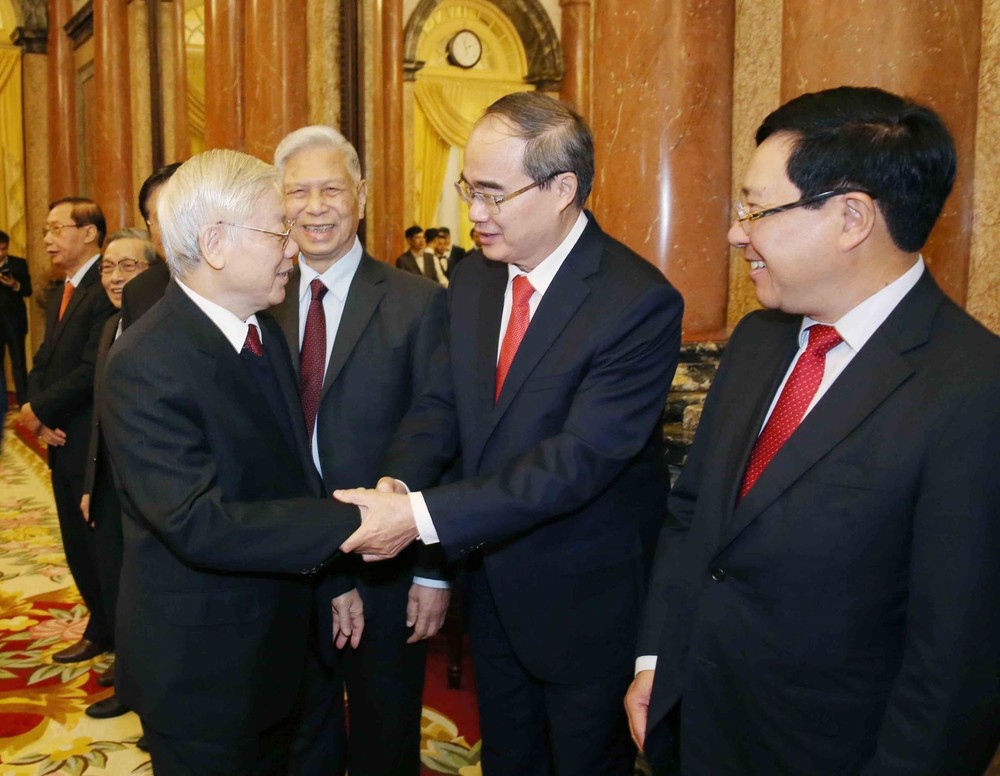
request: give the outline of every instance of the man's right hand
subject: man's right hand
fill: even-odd
[[[643,751],[648,718],[648,710],[655,673],[652,669],[638,672],[629,688],[625,698],[625,704],[632,738],[639,750]]]
[[[90,500],[91,498],[89,493],[83,493],[80,504],[80,509],[84,519],[88,524],[93,525],[90,515]]]

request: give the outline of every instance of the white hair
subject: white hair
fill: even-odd
[[[361,181],[361,169],[360,162],[356,148],[338,131],[326,125],[312,125],[295,130],[284,137],[275,150],[275,166],[283,173],[289,158],[302,151],[313,148],[328,148],[343,154],[348,171],[355,183]]]
[[[204,228],[221,222],[240,223],[250,218],[260,199],[270,192],[280,191],[280,174],[276,168],[250,155],[233,150],[217,149],[203,152],[184,162],[162,188],[157,204],[157,212],[164,251],[172,273],[181,277],[202,263],[199,239]]]
[[[142,242],[143,257],[150,266],[154,264],[159,263],[160,259],[152,242],[148,231],[143,229],[128,227],[119,230],[111,234],[107,239],[104,246],[104,252],[106,252],[109,246],[116,241],[123,239],[134,239]]]

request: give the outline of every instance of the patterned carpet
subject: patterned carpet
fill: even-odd
[[[50,656],[81,637],[88,617],[65,563],[46,465],[40,457],[14,434],[8,417],[0,466],[0,703],[0,776],[79,776],[83,774],[152,774],[148,756],[134,745],[142,729],[134,712],[112,720],[94,720],[83,714],[86,706],[111,694],[112,689],[97,686],[97,677],[109,663],[106,655],[80,664],[54,665]],[[421,754],[424,774],[480,776],[478,720],[469,664],[465,665],[463,690],[447,690],[444,641],[435,640],[431,645],[424,702]]]

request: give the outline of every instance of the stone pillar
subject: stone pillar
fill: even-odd
[[[803,93],[846,84],[873,85],[923,101],[940,112],[955,137],[959,163],[956,185],[923,253],[939,284],[957,303],[964,304],[967,292],[972,221],[973,173],[981,38],[982,0],[955,3],[944,0],[900,0],[879,5],[877,14],[865,0],[853,0],[819,5],[809,0],[785,0],[783,26],[782,101]]]
[[[153,84],[152,76],[154,69],[159,82],[159,58],[156,43],[150,36],[149,12],[150,6],[144,1],[134,1],[128,3],[128,49],[130,66],[127,74],[131,99],[130,135],[128,143],[132,151],[132,191],[137,194],[143,182],[154,168],[154,129],[158,140],[162,144],[162,114],[159,103],[162,94],[161,83]],[[137,196],[133,196],[129,203],[130,220],[127,225],[145,228],[137,202]],[[154,109],[161,121],[153,125]],[[158,11],[158,0],[152,6],[152,10]],[[158,151],[162,156],[162,145]]]
[[[94,197],[105,213],[109,233],[131,224],[133,206],[132,163],[132,144],[130,98],[128,25],[127,8],[117,0],[93,0],[94,17],[95,127],[93,146],[95,164],[93,185]]]
[[[565,72],[560,95],[561,99],[571,104],[582,117],[589,121],[592,114],[592,76],[593,70],[592,47],[593,38],[592,23],[592,10],[593,0],[559,0],[562,11],[561,24],[561,42],[564,56]]]
[[[298,40],[288,37],[289,22],[293,20],[305,21],[307,12],[306,0],[246,0],[245,27],[246,36],[243,61],[244,107],[244,147],[246,151],[268,162],[272,161],[275,147],[285,134],[306,124],[308,114],[307,95],[306,48],[301,32]]]
[[[171,2],[155,2],[160,12],[160,88],[162,97],[163,119],[164,165],[185,159],[190,155],[188,127],[184,9],[184,0],[171,0]]]
[[[380,148],[376,149],[378,155],[383,157],[380,200],[384,216],[375,235],[378,259],[392,261],[401,234],[406,227],[404,210],[405,190],[401,180],[405,166],[404,155],[403,96],[403,61],[404,21],[402,0],[382,0],[382,60],[381,97],[383,104],[383,124],[381,132],[377,132]]]
[[[592,206],[603,227],[660,268],[681,291],[686,300],[684,335],[687,340],[724,337],[729,254],[726,235],[730,222],[732,83],[734,12],[732,0],[664,0],[655,4],[634,0],[603,0],[594,6],[595,51],[600,52],[601,65],[593,71],[593,127],[597,152],[596,179]]]
[[[205,0],[205,147],[242,149],[244,134],[244,114],[242,58],[242,35],[243,3],[226,0]]]
[[[49,0],[48,9],[48,105],[49,201],[79,193],[77,128],[76,79],[72,44],[63,27],[73,14],[72,0]]]

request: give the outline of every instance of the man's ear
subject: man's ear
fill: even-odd
[[[82,226],[84,233],[84,239],[85,243],[92,243],[97,245],[98,235],[98,231],[96,225],[92,224],[86,224]],[[100,248],[99,244],[97,247]]]
[[[199,235],[199,249],[204,260],[212,269],[220,270],[224,268],[226,263],[226,251],[224,250],[228,235],[223,234],[223,225],[212,224],[203,228]]]
[[[870,235],[875,227],[879,216],[876,205],[871,196],[863,192],[851,192],[845,195],[843,205],[843,226],[840,242],[841,250],[845,252],[851,251],[865,241]]]
[[[572,206],[575,202],[578,186],[578,180],[576,174],[572,172],[566,172],[557,175],[552,184],[555,189],[560,200],[561,209]]]

